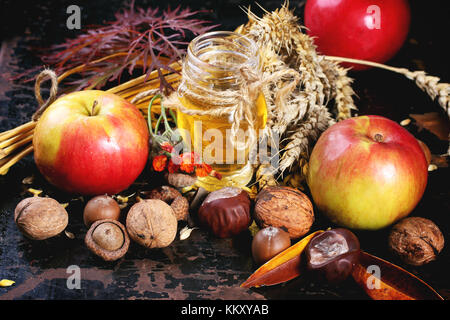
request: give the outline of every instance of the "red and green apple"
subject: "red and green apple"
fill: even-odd
[[[427,160],[417,140],[405,129],[393,121],[383,117],[370,115],[347,119],[330,127],[321,135],[313,149],[309,162],[307,182],[314,200],[320,211],[324,212],[332,222],[349,228],[371,230],[381,229],[408,215],[416,206],[420,200],[427,185],[428,167]]]
[[[98,90],[86,90],[68,94],[59,98],[47,108],[38,121],[33,137],[34,157],[37,167],[46,179],[59,188],[68,192],[88,195],[115,194],[129,187],[139,175],[145,167],[149,150],[149,134],[147,124],[143,116],[136,107],[117,95]]]

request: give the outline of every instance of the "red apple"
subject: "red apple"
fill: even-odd
[[[68,94],[58,99],[44,112],[39,120],[34,132],[33,144],[35,161],[40,171],[49,182],[68,192],[88,195],[115,194],[129,187],[142,171],[146,164],[149,148],[148,144],[149,132],[145,119],[136,107],[117,95],[98,90],[87,90]]]
[[[315,37],[314,42],[318,47],[318,51],[325,55],[338,56],[373,61],[383,63],[390,59],[399,51],[408,35],[410,23],[410,8],[408,0],[307,0],[305,7],[304,19],[308,34]],[[358,70],[367,69],[367,66],[355,64],[351,65],[344,64]]]
[[[350,228],[372,230],[383,228],[408,215],[415,207],[420,200],[426,187],[428,174],[426,158],[418,142],[408,131],[389,119],[379,116],[362,116],[345,120],[332,126],[321,135],[313,149],[309,163],[307,181],[313,198],[320,211],[324,212],[332,222]]]

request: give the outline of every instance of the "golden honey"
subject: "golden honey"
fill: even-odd
[[[253,126],[251,127],[246,119],[242,118],[239,123],[239,130],[233,136],[232,129],[234,118],[233,113],[211,114],[210,110],[223,109],[227,110],[236,105],[236,97],[239,97],[243,79],[241,74],[243,65],[256,74],[260,74],[260,60],[257,47],[251,40],[235,33],[229,32],[212,32],[196,38],[190,44],[188,48],[188,54],[183,64],[183,72],[182,81],[178,89],[178,96],[183,109],[198,111],[203,114],[189,114],[181,109],[177,110],[177,125],[185,143],[189,144],[192,150],[201,156],[203,162],[210,164],[214,169],[222,175],[222,180],[211,177],[199,178],[200,184],[206,189],[210,191],[226,186],[234,186],[243,187],[252,179],[253,171],[249,158],[250,150],[255,147],[257,139],[250,139],[250,130],[253,130],[253,137],[257,137],[259,130],[265,127],[267,116],[266,102],[262,92],[256,92],[250,106]]]

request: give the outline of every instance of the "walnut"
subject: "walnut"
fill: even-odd
[[[292,240],[298,238],[306,234],[310,229],[314,221],[314,216],[312,203],[307,196],[298,190],[290,187],[278,186],[271,186],[263,189],[256,197],[255,212],[255,220],[260,228],[264,228],[270,226],[281,228],[288,232]]]
[[[431,221],[427,219],[419,217],[410,217],[402,220],[395,225],[392,229],[389,236],[389,249],[404,262],[411,265],[420,266],[436,259],[437,256],[444,247],[444,238],[439,228]]]
[[[34,240],[44,240],[55,236],[61,233],[68,226],[68,213],[60,203],[52,198],[34,197],[30,197],[22,200],[15,208],[14,219],[20,231],[27,237]]]
[[[147,199],[134,204],[129,211],[126,220],[126,228],[131,239],[140,244],[148,248],[160,248],[169,246],[176,237],[178,224],[177,219],[172,209],[168,204],[161,200],[153,199]]]

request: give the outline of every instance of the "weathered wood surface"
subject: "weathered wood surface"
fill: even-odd
[[[0,288],[0,299],[338,299],[367,299],[363,291],[350,280],[338,287],[332,287],[314,282],[304,277],[276,286],[249,290],[238,287],[256,268],[250,256],[250,234],[244,234],[234,239],[216,239],[202,230],[195,230],[187,240],[177,240],[168,248],[150,251],[133,243],[126,257],[115,263],[106,263],[91,254],[86,248],[83,241],[86,230],[81,217],[83,202],[49,187],[39,175],[30,156],[12,168],[8,174],[0,179],[0,279],[6,278],[17,282],[12,287]],[[27,3],[29,7],[23,8],[13,1],[2,1],[1,15],[0,80],[0,131],[6,130],[28,121],[36,105],[33,94],[33,84],[8,81],[10,75],[40,63],[28,48],[32,46],[47,46],[75,33],[65,29],[65,9],[71,2],[61,1],[52,6]],[[373,70],[354,74],[359,114],[380,114],[397,121],[407,118],[410,113],[441,112],[440,108],[414,85],[400,76],[383,71]],[[409,40],[391,64],[416,70],[423,68],[449,82],[449,60],[444,45],[449,21],[437,3],[413,4],[413,24]],[[55,197],[62,202],[69,202],[70,221],[68,230],[76,236],[73,240],[64,237],[40,242],[29,241],[20,234],[13,221],[14,206],[27,195],[22,179],[32,175],[36,177],[33,186],[44,189],[47,194]],[[446,298],[450,298],[450,253],[447,245],[437,261],[419,269],[403,265],[386,250],[388,229],[375,232],[357,232],[364,250],[401,265],[427,282]],[[442,168],[430,173],[428,186],[424,197],[412,215],[430,218],[441,228],[446,239],[450,241],[450,207],[449,168]],[[210,15],[211,19],[223,24],[225,29],[232,29],[246,20],[238,5],[248,1],[218,2],[184,1],[193,8],[207,8],[215,10]],[[110,18],[122,1],[108,1],[107,9],[98,2],[87,2],[83,7],[83,18],[87,24],[99,24]],[[446,152],[447,142],[438,140],[434,135],[411,124],[407,128],[430,146],[432,153],[439,154]],[[72,265],[79,266],[81,271],[81,289],[68,289],[67,280],[70,275],[66,269]],[[316,211],[317,220],[312,228],[329,227],[329,223]],[[266,1],[266,8],[273,9],[279,1]],[[301,16],[300,1],[291,1]],[[145,175],[138,181],[147,181],[151,179]],[[136,1],[142,5],[152,2]],[[127,213],[125,208],[122,217]]]

